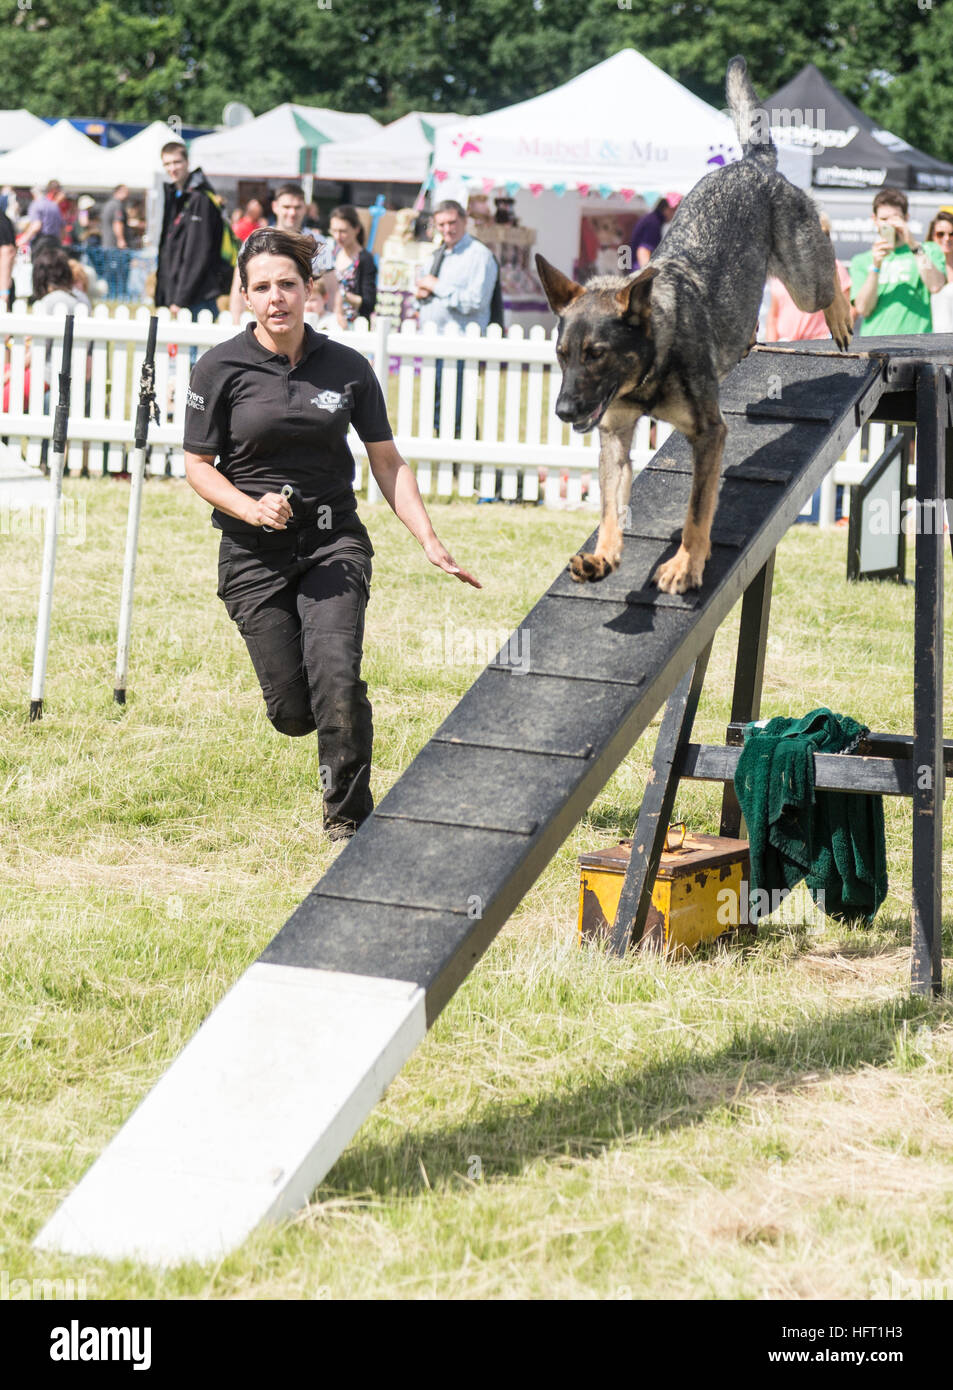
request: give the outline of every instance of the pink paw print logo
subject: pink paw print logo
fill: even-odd
[[[452,143],[456,148],[461,159],[471,152],[480,153],[480,143],[481,137],[468,132],[462,132],[452,137]]]

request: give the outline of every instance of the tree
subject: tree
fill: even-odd
[[[89,8],[80,0],[23,0],[4,21],[0,46],[0,107],[22,107],[27,92],[30,107],[40,114],[51,117],[90,116],[147,120],[175,112],[187,67],[179,53],[180,23],[167,6],[109,0],[99,0]]]
[[[845,93],[894,132],[953,161],[953,111],[946,100],[948,55],[953,49],[953,3],[927,0],[774,0],[768,7],[745,0],[542,0],[251,0],[222,0],[198,6],[194,0],[98,0],[89,11],[77,0],[13,0],[0,24],[0,106],[21,106],[29,74],[29,106],[43,116],[84,115],[147,120],[178,114],[189,124],[217,124],[226,101],[239,98],[259,113],[283,101],[361,112],[389,121],[413,109],[474,114],[525,100],[572,77],[625,46],[633,46],[700,97],[721,108],[726,61],[743,52],[759,92],[766,97],[812,61]]]
[[[953,112],[949,97],[949,56],[953,49],[953,6],[948,4],[911,8],[915,17],[907,49],[884,70],[878,72],[865,91],[856,98],[866,111],[886,128],[927,152],[953,163]]]

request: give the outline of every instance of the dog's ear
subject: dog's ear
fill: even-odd
[[[551,308],[556,315],[561,315],[570,304],[585,293],[584,287],[575,282],[551,265],[541,255],[536,254],[535,261],[539,277]]]
[[[652,282],[658,273],[659,267],[651,264],[646,266],[636,278],[616,292],[615,298],[621,315],[642,324],[646,323],[650,315],[650,305]]]

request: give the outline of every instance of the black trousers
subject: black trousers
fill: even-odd
[[[373,736],[372,711],[360,673],[365,615],[371,572],[371,549],[365,533],[332,535],[316,527],[247,536],[221,535],[218,594],[244,639],[261,686],[269,719],[278,731],[296,738],[317,730],[325,826],[347,822],[361,823],[374,808],[369,786]]]

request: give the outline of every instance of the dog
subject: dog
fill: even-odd
[[[692,487],[679,550],[652,577],[660,590],[676,595],[700,586],[708,556],[726,434],[718,396],[720,381],[753,347],[766,276],[780,277],[800,310],[822,311],[838,348],[846,352],[851,334],[850,307],[835,273],[834,251],[809,197],[776,172],[777,153],[742,57],[730,61],[726,77],[727,98],[744,156],[706,175],[682,201],[657,250],[639,274],[598,276],[582,287],[537,255],[536,264],[548,300],[559,321],[556,352],[563,376],[555,413],[580,433],[599,427],[602,512],[595,552],[574,555],[569,565],[573,578],[580,582],[601,580],[620,565],[623,537],[619,517],[628,502],[632,475],[629,455],[636,421],[645,414],[669,422],[689,440],[693,453]]]

